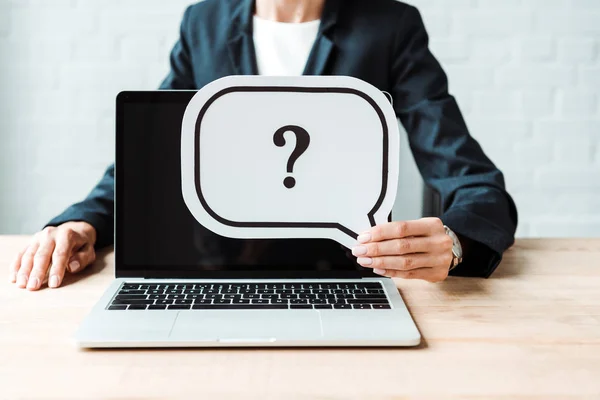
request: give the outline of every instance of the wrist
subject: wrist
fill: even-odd
[[[89,223],[84,221],[70,221],[63,224],[64,226],[72,229],[80,234],[86,238],[88,243],[93,247],[96,243],[97,237],[97,233],[95,228]]]
[[[449,267],[449,271],[451,271],[455,268],[462,263],[464,256],[464,249],[462,245],[462,242],[459,237],[456,233],[452,231],[452,229],[445,225],[444,226],[445,232],[452,240],[453,245],[451,250],[452,254],[452,261]]]

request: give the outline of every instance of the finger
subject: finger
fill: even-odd
[[[56,242],[56,246],[52,255],[52,265],[49,273],[48,286],[51,288],[58,288],[62,282],[65,272],[67,268],[67,264],[72,254],[73,249],[78,245],[77,239],[77,235],[73,230],[65,229],[57,236]]]
[[[19,252],[9,267],[9,280],[11,283],[15,283],[17,279],[17,274],[19,270],[23,256],[27,248],[22,249],[24,250],[19,251]]]
[[[69,261],[67,269],[69,272],[74,273],[81,271],[86,267],[95,261],[95,252],[93,246],[87,243],[86,245],[73,254]]]
[[[35,241],[28,247],[23,256],[21,260],[21,264],[19,270],[17,274],[17,279],[16,283],[19,288],[26,288],[30,273],[33,267],[33,258],[39,247],[39,242]]]
[[[33,268],[30,274],[27,286],[27,290],[35,290],[39,289],[46,278],[51,259],[55,246],[55,239],[47,230],[41,242],[39,247],[34,257],[33,264]]]
[[[448,277],[448,271],[443,269],[429,268],[420,268],[416,269],[407,271],[391,270],[374,270],[375,273],[381,275],[386,276],[391,278],[412,279],[417,279],[424,280],[430,282],[440,282],[444,280]]]
[[[436,232],[443,231],[443,224],[439,218],[423,218],[418,220],[404,221],[397,221],[378,225],[365,232],[358,236],[358,240],[360,243],[377,242],[385,240],[396,239],[414,236],[425,236],[430,235]]]
[[[449,268],[451,261],[451,255],[441,254],[420,253],[418,254],[414,254],[399,256],[363,257],[358,258],[357,261],[361,266],[377,269],[383,269],[402,270],[404,271],[427,267]]]
[[[365,257],[376,257],[388,255],[402,255],[414,253],[437,252],[438,249],[442,244],[440,239],[436,237],[413,237],[409,238],[386,240],[379,242],[374,242],[363,244],[356,246],[352,249],[352,253],[354,256]]]

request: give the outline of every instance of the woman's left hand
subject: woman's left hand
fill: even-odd
[[[375,226],[368,231],[364,232],[358,236],[358,243],[352,250],[353,255],[358,257],[357,262],[363,267],[372,268],[376,274],[407,279],[420,279],[432,282],[440,282],[447,278],[450,266],[453,258],[452,253],[453,240],[446,234],[442,221],[438,218],[423,218],[419,220],[392,222]]]

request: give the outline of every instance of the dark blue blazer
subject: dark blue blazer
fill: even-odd
[[[441,219],[467,242],[468,250],[464,263],[452,272],[457,275],[489,276],[499,263],[502,254],[514,241],[517,219],[515,204],[505,189],[503,175],[486,156],[477,142],[471,137],[455,100],[449,93],[446,75],[428,48],[428,36],[417,8],[392,0],[326,0],[318,35],[306,64],[304,75],[346,75],[359,78],[392,95],[394,109],[407,132],[411,149],[424,180],[440,194],[443,211]],[[207,0],[187,8],[182,21],[179,40],[174,47],[170,57],[171,70],[160,89],[198,89],[218,78],[234,74],[258,74],[252,35],[253,0]],[[48,224],[54,225],[73,220],[87,221],[97,229],[97,248],[112,244],[114,236],[114,169],[111,165],[102,179],[85,200],[72,206]]]

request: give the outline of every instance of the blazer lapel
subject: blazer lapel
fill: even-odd
[[[332,39],[333,35],[333,29],[336,25],[342,0],[326,0],[321,18],[320,28],[317,37],[310,53],[304,70],[303,75],[323,75],[326,71],[327,64],[331,56],[335,50],[335,45]]]
[[[252,34],[252,20],[254,12],[254,0],[243,0],[236,3],[232,12],[231,22],[228,34],[228,50],[235,74],[242,75],[257,75],[258,71]]]

